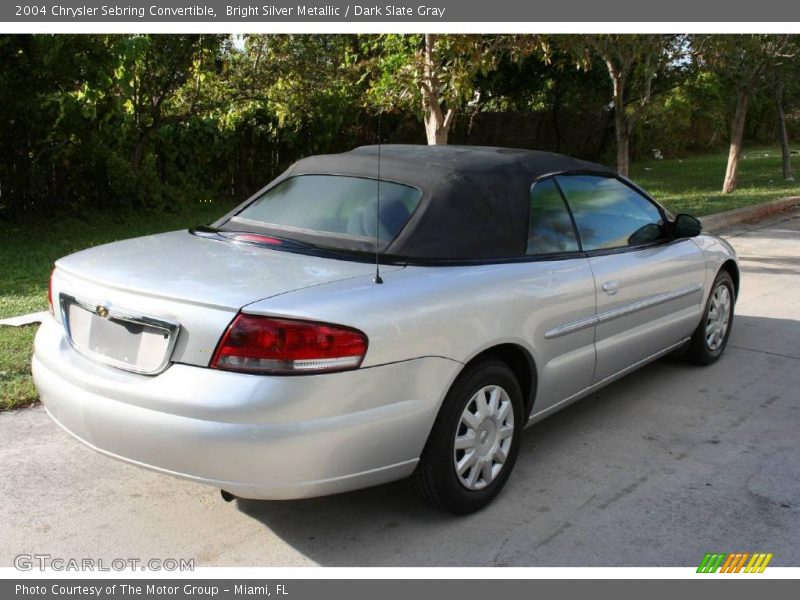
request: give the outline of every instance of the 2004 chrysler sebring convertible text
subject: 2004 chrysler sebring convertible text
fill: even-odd
[[[480,509],[495,497],[513,470],[523,428],[653,359],[677,350],[701,365],[714,362],[726,348],[740,276],[735,253],[724,240],[701,233],[699,221],[687,215],[672,216],[635,185],[604,167],[554,154],[510,149],[387,145],[301,160],[261,191],[210,226],[123,241],[79,252],[57,261],[49,286],[53,316],[38,330],[33,361],[35,383],[52,418],[81,440],[110,456],[212,485],[241,498],[287,499],[332,494],[411,476],[421,498],[458,514]],[[377,257],[383,280],[375,277]]]

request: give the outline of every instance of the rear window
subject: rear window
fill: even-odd
[[[405,226],[421,199],[421,192],[416,188],[398,183],[351,176],[325,175],[301,175],[289,178],[267,191],[230,220],[223,228],[230,229],[240,225],[277,232],[285,237],[332,247],[369,250],[374,249],[376,233],[380,248],[385,248]],[[380,188],[380,218],[376,219],[379,184]]]

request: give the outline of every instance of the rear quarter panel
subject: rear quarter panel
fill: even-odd
[[[334,322],[358,328],[368,334],[369,346],[363,367],[367,367],[428,356],[439,356],[465,363],[488,347],[510,342],[524,348],[534,360],[538,374],[537,410],[589,385],[594,367],[593,329],[589,329],[546,341],[545,332],[566,322],[594,315],[594,282],[586,258],[564,260],[455,267],[410,267],[384,275],[383,285],[363,280],[342,281],[294,292],[248,305],[243,312]]]

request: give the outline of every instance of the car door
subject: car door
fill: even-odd
[[[530,195],[530,210],[527,249],[528,260],[523,280],[537,284],[527,286],[526,298],[529,327],[524,328],[536,353],[537,375],[537,390],[534,413],[545,414],[562,402],[573,397],[591,385],[595,364],[594,334],[595,298],[595,285],[588,259],[582,254],[574,226],[565,202],[553,178],[547,178],[532,184]]]
[[[593,378],[595,383],[608,379],[675,345],[690,336],[700,319],[705,275],[705,258],[691,239],[670,239],[663,210],[628,183],[615,177],[592,175],[562,175],[556,179],[572,211],[583,250],[587,256],[594,276],[596,292],[596,324],[595,333],[596,365]]]

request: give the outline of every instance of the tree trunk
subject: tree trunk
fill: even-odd
[[[448,143],[449,131],[453,117],[453,113],[452,109],[448,110],[447,114],[443,115],[441,109],[434,105],[429,107],[424,119],[427,141],[428,145],[445,145]]]
[[[616,150],[617,170],[619,174],[627,177],[629,174],[629,165],[630,161],[629,154],[629,133],[627,121],[624,116],[624,112],[619,110],[615,109]],[[623,114],[620,118],[619,114],[621,111]]]
[[[741,154],[746,118],[747,108],[749,97],[749,89],[745,87],[740,89],[738,93],[737,102],[732,126],[730,147],[725,177],[722,190],[723,193],[731,193],[736,190],[738,171],[738,167]]]
[[[779,81],[775,86],[774,90],[775,94],[776,107],[778,118],[778,133],[780,140],[782,153],[783,175],[785,181],[794,181],[794,174],[791,166],[789,142],[788,137],[783,100],[783,86]]]
[[[550,114],[552,122],[554,134],[554,148],[556,152],[560,152],[561,146],[560,120],[559,119],[562,100],[561,86],[559,84],[559,78],[553,78],[553,98],[551,104],[551,109]]]
[[[448,141],[449,131],[455,115],[454,109],[450,108],[445,112],[440,102],[441,83],[434,55],[434,48],[437,36],[433,34],[425,34],[424,75],[421,84],[421,92],[427,143],[431,145],[446,145]]]
[[[622,175],[627,177],[629,173],[629,144],[630,130],[624,104],[624,89],[625,81],[623,76],[609,65],[609,72],[612,78],[614,93],[615,131],[616,141],[617,172]]]
[[[149,136],[149,130],[146,130],[139,135],[131,153],[131,163],[134,170],[138,171],[143,159],[146,146]]]

